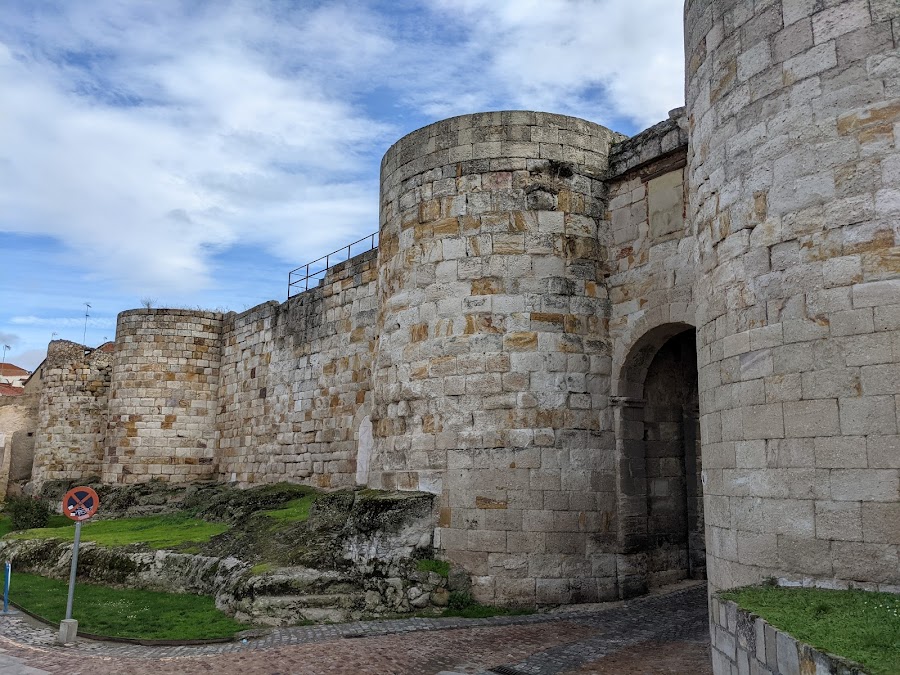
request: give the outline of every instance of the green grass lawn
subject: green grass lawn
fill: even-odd
[[[837,591],[809,588],[751,587],[722,593],[722,597],[734,601],[743,608],[760,616],[775,627],[785,631],[797,639],[815,647],[860,663],[873,675],[900,675],[900,595],[860,591]]]
[[[60,514],[51,515],[47,528],[57,528],[67,526],[74,526],[74,522],[65,516]],[[0,538],[13,531],[10,517],[6,515],[0,515]]]
[[[213,597],[127,589],[116,589],[98,585],[78,582],[74,590],[73,617],[79,621],[79,631],[106,636],[145,639],[176,639],[181,640],[229,637],[250,627],[234,620],[215,608]],[[14,573],[11,582],[10,599],[30,611],[56,624],[64,618],[68,586],[66,582],[24,573]]]
[[[82,541],[91,541],[104,546],[120,546],[137,543],[142,543],[151,548],[158,549],[182,547],[205,542],[212,537],[228,530],[228,526],[222,523],[211,523],[184,515],[158,515],[151,516],[110,520],[86,521],[82,528]],[[9,534],[8,538],[23,539],[57,538],[70,541],[74,539],[74,523],[70,522],[69,527],[31,529]]]

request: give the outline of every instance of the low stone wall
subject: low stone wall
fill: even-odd
[[[300,567],[279,567],[254,574],[250,565],[236,558],[189,554],[168,550],[144,550],[134,546],[110,547],[84,541],[79,552],[79,580],[102,584],[166,592],[208,595],[214,597],[217,608],[243,622],[274,626],[292,625],[302,620],[335,622],[421,611],[431,607],[443,607],[448,604],[450,580],[435,573],[415,571],[415,561],[402,561],[390,567],[390,574],[362,577],[354,570],[341,571]],[[62,580],[69,576],[73,544],[58,539],[0,540],[0,556],[12,562],[14,573],[29,572]]]
[[[864,675],[864,671],[856,664],[816,649],[795,639],[788,634],[773,627],[763,619],[740,608],[736,603],[713,596],[710,600],[710,628],[712,643],[712,659],[714,675],[799,675],[804,674],[827,675]]]
[[[189,553],[179,550],[150,550],[146,545],[105,546],[92,542],[89,522],[79,553],[79,580],[125,587],[214,596],[218,608],[242,621],[268,625],[291,625],[301,620],[340,621],[406,613],[447,606],[451,590],[467,592],[471,586],[468,576],[458,569],[447,575],[419,569],[419,561],[433,554],[434,496],[426,493],[361,490],[320,493],[307,519],[276,530],[264,512],[284,505],[299,492],[275,487],[243,491],[207,482],[184,486],[158,480],[144,485],[97,485],[104,518],[124,518],[152,513],[183,514],[203,505],[197,516],[211,522],[224,522],[232,527]],[[68,579],[73,543],[55,539],[0,539],[0,560],[11,560],[15,573],[27,571],[58,579]],[[45,497],[56,503],[64,482],[43,485]]]

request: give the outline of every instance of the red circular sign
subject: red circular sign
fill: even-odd
[[[99,507],[99,499],[95,490],[89,487],[76,487],[71,489],[65,494],[62,504],[64,515],[75,521],[83,521],[92,517],[97,511]]]

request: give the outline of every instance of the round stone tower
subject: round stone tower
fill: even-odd
[[[900,150],[900,6],[892,0],[746,2],[742,0],[688,0],[686,4],[686,100],[690,124],[689,213],[698,241],[697,328],[709,579],[716,588],[731,587],[770,577],[842,585],[848,582],[900,584],[900,435]]]
[[[106,457],[103,466],[103,483],[132,483],[156,479],[173,482],[182,482],[215,477],[216,422],[222,315],[214,312],[166,309],[129,310],[119,314],[116,333],[116,355],[111,375]]]
[[[516,603],[584,601],[615,594],[615,563],[605,544],[615,539],[613,439],[606,416],[610,365],[604,280],[606,253],[597,236],[605,211],[604,173],[610,144],[620,136],[596,124],[561,115],[516,111],[467,115],[439,122],[409,134],[389,149],[382,162],[379,273],[380,338],[373,375],[375,452],[368,484],[375,488],[423,489],[442,495],[437,544],[445,555],[475,575],[475,593],[481,600]]]

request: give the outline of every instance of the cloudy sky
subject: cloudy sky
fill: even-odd
[[[378,166],[383,153],[399,137],[430,122],[458,114],[501,109],[547,110],[584,117],[631,135],[684,102],[680,0],[183,0],[4,0],[0,16],[0,215],[0,343],[11,346],[5,359],[30,369],[38,364],[53,336],[80,342],[96,345],[114,337],[116,314],[151,299],[155,305],[242,311],[270,299],[285,300],[287,271],[377,229]]]

